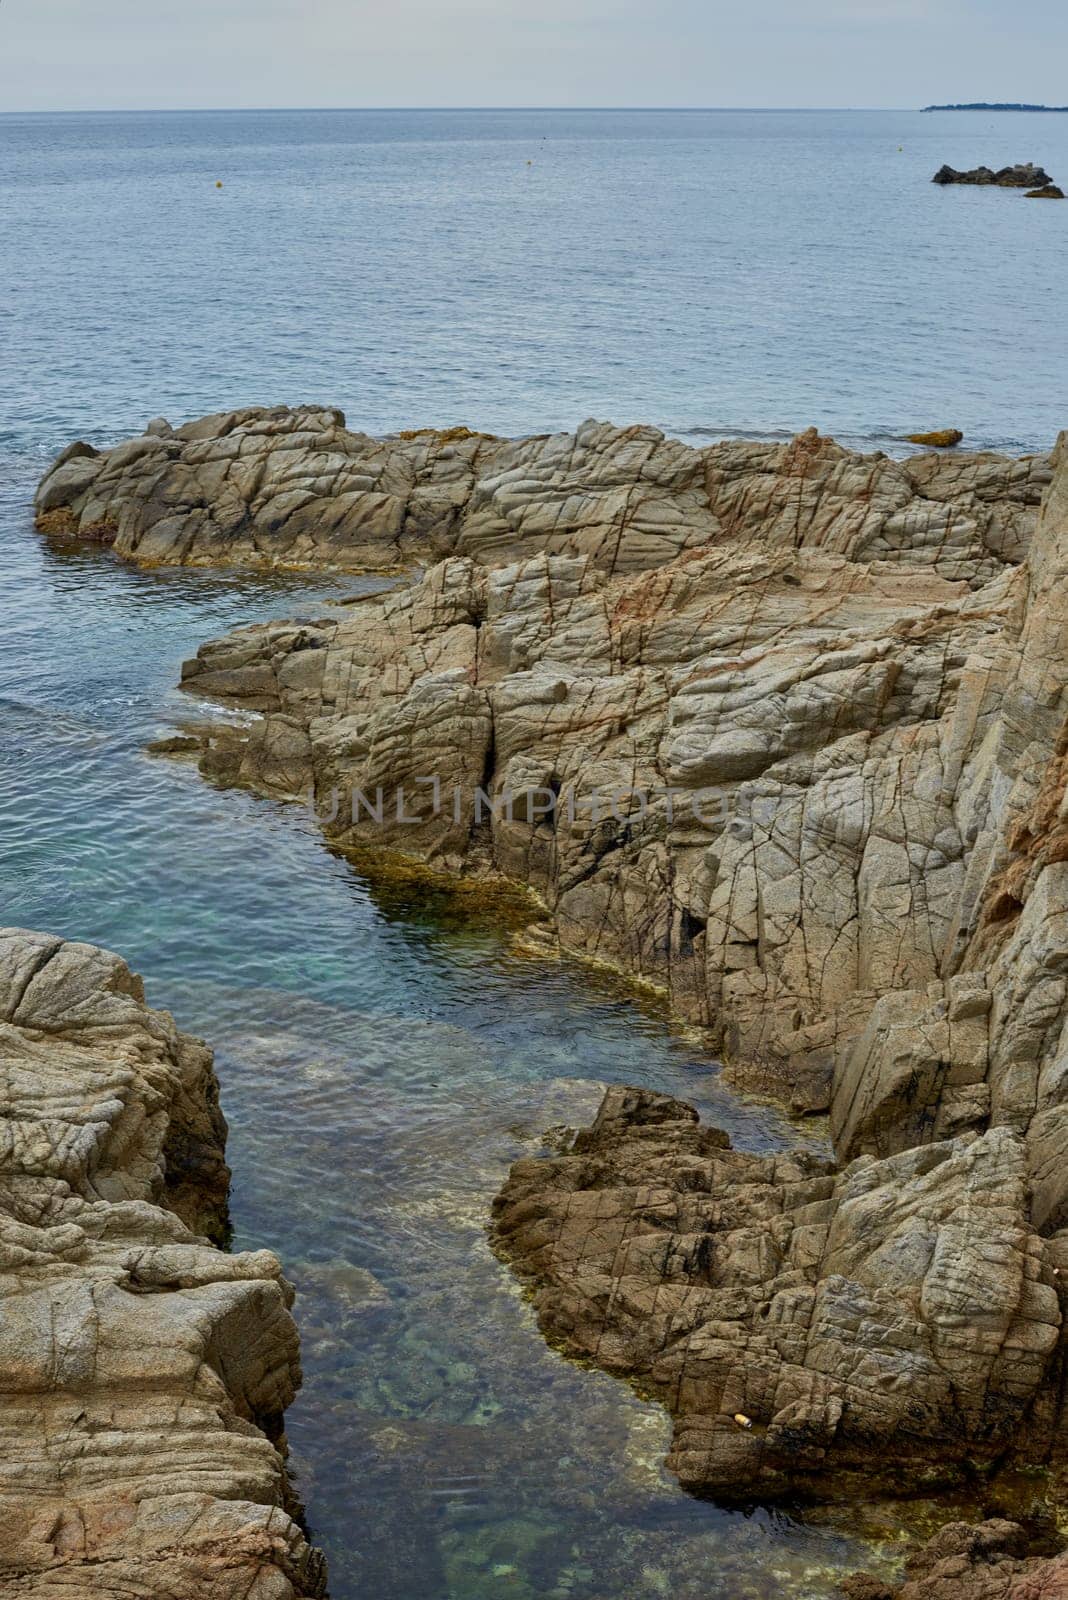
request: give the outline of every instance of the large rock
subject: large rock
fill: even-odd
[[[314,785],[325,827],[341,841],[399,848],[448,871],[499,871],[529,883],[551,909],[564,944],[665,984],[678,1011],[715,1030],[735,1069],[807,1106],[823,1105],[881,996],[925,993],[964,966],[982,974],[1015,925],[1011,894],[988,909],[979,892],[1011,803],[1022,824],[1025,788],[1009,801],[1017,766],[1031,768],[1056,735],[1057,712],[1047,714],[1031,755],[1005,726],[1006,687],[1018,664],[1027,608],[1047,616],[1045,653],[1057,660],[1056,590],[1017,563],[1032,536],[1035,504],[1049,476],[1046,462],[928,456],[862,465],[833,446],[808,437],[787,448],[740,446],[768,468],[722,492],[720,536],[649,571],[606,573],[593,554],[540,554],[497,566],[454,555],[419,582],[309,623],[256,626],[204,647],[184,671],[185,688],[262,714],[250,728],[214,730],[203,760],[212,775],[292,797]],[[1056,544],[1062,515],[1054,498],[1042,542]],[[1044,805],[1060,796],[1051,777]]]
[[[532,1284],[541,1328],[562,1348],[654,1390],[672,1412],[676,1429],[668,1463],[688,1488],[726,1500],[799,1495],[825,1499],[876,1493],[907,1494],[967,1480],[1009,1459],[1047,1459],[1056,1444],[1061,1402],[1055,1378],[1062,1320],[1056,1265],[1063,1247],[1042,1240],[1027,1221],[1027,1157],[1019,1135],[1003,1127],[877,1161],[863,1156],[839,1173],[803,1153],[756,1156],[733,1151],[725,1134],[701,1127],[689,1106],[643,1090],[613,1088],[568,1155],[517,1162],[495,1206],[497,1247]]]
[[[675,1455],[685,1480],[719,1493],[792,1491],[806,1472],[816,1494],[877,1473],[873,1450],[911,1473],[929,1459],[942,1481],[1007,1452],[1047,1455],[1059,1402],[1052,1277],[1068,1270],[1068,1171],[1062,1158],[1068,1133],[1068,443],[1050,460],[927,454],[902,463],[854,456],[809,433],[787,446],[728,444],[693,453],[651,431],[588,426],[570,437],[508,443],[462,438],[472,481],[440,539],[451,552],[414,583],[300,624],[268,623],[204,646],[182,675],[190,693],[254,713],[204,734],[201,762],[211,776],[293,799],[313,790],[323,828],[341,844],[396,849],[452,873],[509,875],[540,894],[565,945],[664,984],[677,1010],[713,1030],[736,1075],[810,1109],[829,1106],[842,1177],[800,1172],[797,1204],[753,1158],[703,1152],[716,1169],[675,1180],[677,1156],[637,1139],[661,1190],[720,1196],[722,1213],[775,1244],[753,1252],[748,1297],[720,1299],[680,1243],[686,1307],[730,1328],[707,1361],[694,1402],[672,1399],[674,1334],[657,1319],[677,1298],[637,1298],[632,1321],[555,1327],[596,1359],[655,1381],[681,1419]],[[641,1187],[628,1132],[624,1164],[588,1184],[570,1166],[559,1171],[562,1192]],[[720,1211],[689,1212],[678,1200],[683,1234],[718,1238]],[[234,544],[181,546],[187,559],[231,559],[247,548],[241,522]],[[980,1272],[974,1220],[985,1209],[997,1242]],[[375,447],[426,452],[427,472],[446,446],[422,436]],[[541,1163],[532,1175],[544,1230],[556,1227]],[[739,1385],[755,1430],[723,1423]],[[865,1297],[841,1308],[825,1264]],[[787,1323],[786,1343],[761,1344],[772,1316]],[[941,1276],[963,1262],[943,1316]],[[588,1295],[559,1278],[554,1306]],[[803,1288],[797,1321],[780,1295]],[[815,1264],[803,1255],[809,1226],[821,1252]],[[916,1416],[902,1398],[910,1389],[926,1396]],[[996,1302],[972,1289],[989,1271]],[[803,1307],[827,1308],[834,1335]],[[318,558],[338,558],[333,532]]]
[[[897,561],[904,543],[949,571],[963,557],[981,565],[1022,555],[1045,465],[1039,458],[1018,464],[991,455],[915,463],[857,456],[811,434],[789,446],[729,442],[693,450],[648,427],[619,428],[588,421],[577,432],[509,441],[455,428],[376,439],[348,430],[335,410],[274,408],[226,413],[172,430],[157,422],[143,435],[99,455],[80,443],[66,450],[39,487],[36,504],[41,527],[112,543],[119,554],[143,564],[332,566],[376,570],[459,552],[488,563],[511,562],[538,553],[584,555],[609,574],[660,566],[685,550],[760,536],[785,548],[803,544],[850,556]]]
[[[323,1565],[301,1533],[285,1472],[282,1418],[301,1376],[291,1294],[276,1257],[266,1251],[228,1255],[208,1242],[224,1234],[228,1175],[223,1156],[224,1132],[210,1050],[177,1030],[169,1014],[148,1010],[139,981],[118,958],[91,946],[9,928],[0,932],[0,1047],[4,1062],[0,1167],[0,1575],[5,1596],[50,1600],[118,1600],[118,1596],[197,1596],[204,1600],[294,1600],[323,1593]]]

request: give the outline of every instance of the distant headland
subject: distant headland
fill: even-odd
[[[922,108],[923,112],[946,111],[1038,112],[1057,113],[1068,113],[1068,106],[1061,107],[1022,103],[996,103],[978,102],[976,103],[936,105],[929,105]]]

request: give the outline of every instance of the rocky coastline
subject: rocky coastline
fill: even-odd
[[[305,1537],[285,1466],[284,1412],[301,1380],[297,1333],[289,1310],[293,1297],[276,1257],[267,1251],[226,1254],[228,1171],[211,1051],[145,1003],[141,982],[119,958],[95,947],[18,929],[0,929],[0,1021],[5,1069],[2,1096],[4,1152],[0,1173],[0,1507],[3,1593],[35,1600],[117,1600],[118,1595],[200,1595],[205,1600],[315,1600],[325,1593],[324,1562]]]
[[[1064,1277],[1068,1281],[1068,1033],[1068,437],[1048,456],[857,456],[810,432],[783,446],[730,442],[694,451],[651,430],[587,423],[574,434],[507,442],[464,430],[373,440],[347,431],[338,412],[248,411],[147,435],[100,456],[78,446],[44,478],[37,505],[43,531],[101,540],[137,563],[291,565],[380,571],[427,565],[411,582],[306,622],[258,625],[205,645],[182,673],[187,691],[248,715],[203,723],[188,735],[206,776],[294,800],[312,791],[324,831],[340,846],[399,852],[446,874],[519,881],[535,892],[561,945],[663,986],[676,1012],[707,1030],[736,1081],[831,1116],[835,1162],[740,1155],[684,1105],[639,1091],[611,1091],[596,1122],[562,1155],[516,1164],[497,1206],[497,1245],[531,1285],[542,1326],[563,1347],[652,1389],[676,1419],[671,1464],[689,1489],[727,1499],[909,1494],[991,1480],[1011,1466],[1056,1476],[1063,1464]]]

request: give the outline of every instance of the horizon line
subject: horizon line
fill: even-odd
[[[350,113],[453,112],[474,113],[565,112],[602,113],[606,112],[696,114],[745,112],[818,114],[822,112],[905,113],[922,112],[927,108],[916,105],[888,106],[823,105],[819,106],[766,105],[628,105],[616,104],[594,105],[317,105],[165,106],[33,107],[0,110],[0,118],[26,116],[127,115],[232,115],[266,113]]]

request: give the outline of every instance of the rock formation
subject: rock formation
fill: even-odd
[[[612,575],[660,566],[687,550],[752,540],[825,549],[854,558],[899,560],[901,550],[927,544],[931,562],[970,542],[1010,554],[1030,526],[1044,462],[1017,464],[983,455],[950,462],[860,457],[811,436],[790,447],[734,441],[694,450],[647,427],[616,428],[588,421],[575,433],[508,441],[460,429],[376,439],[347,430],[337,410],[283,409],[233,412],[172,429],[163,421],[150,424],[148,433],[101,454],[79,442],[63,452],[40,485],[35,503],[40,527],[113,544],[117,554],[143,564],[290,566],[374,570],[459,554],[492,565],[550,553],[584,556]]]
[[[290,1600],[323,1594],[322,1561],[301,1533],[285,1473],[282,1417],[301,1376],[290,1292],[276,1258],[266,1250],[229,1256],[208,1241],[223,1236],[229,1175],[223,1157],[224,1132],[210,1050],[144,1004],[141,983],[117,957],[90,946],[9,928],[0,932],[0,1034],[4,1059],[3,1154],[0,1166],[0,1587],[13,1600],[118,1600],[118,1596],[197,1595],[206,1600]]]
[[[1001,168],[996,171],[984,166],[966,171],[958,171],[946,165],[942,166],[931,180],[940,185],[958,184],[1012,188],[1033,189],[1051,185],[1053,181],[1044,169],[1031,163]]]
[[[943,429],[907,435],[908,442],[932,448],[942,449],[954,447],[963,441],[963,433],[957,429]]]
[[[1057,185],[1051,183],[1029,191],[1025,194],[1025,198],[1041,198],[1062,200],[1066,198],[1064,191]]]
[[[203,760],[211,775],[293,797],[315,784],[325,827],[340,840],[409,851],[448,871],[499,871],[530,884],[550,907],[564,944],[665,984],[678,1011],[716,1031],[734,1066],[765,1087],[786,1088],[800,1105],[827,1105],[832,1073],[868,1025],[876,999],[952,977],[944,947],[967,942],[956,924],[991,775],[992,731],[1027,596],[1024,556],[1049,468],[1047,460],[922,456],[905,463],[859,458],[809,435],[787,447],[746,446],[751,469],[720,487],[716,534],[651,570],[629,571],[648,546],[616,540],[609,574],[600,531],[593,552],[538,553],[490,567],[465,555],[446,559],[413,585],[335,612],[314,625],[266,624],[205,646],[184,671],[185,688],[262,714],[250,727],[213,729]],[[527,478],[528,519],[543,525],[546,501]],[[585,502],[573,498],[569,516],[580,523]],[[664,544],[686,536],[667,526]]]
[[[948,1523],[907,1561],[903,1585],[892,1587],[864,1573],[849,1578],[840,1587],[847,1600],[1068,1600],[1068,1554],[1033,1553],[1027,1528],[1003,1518],[992,1518],[976,1526],[958,1522]]]
[[[496,1237],[501,1250],[535,1286],[535,1305],[543,1331],[567,1351],[639,1381],[662,1398],[676,1421],[669,1464],[686,1486],[723,1500],[913,1492],[965,1481],[1017,1450],[1046,1458],[1055,1444],[1061,1401],[1056,1352],[1062,1321],[1056,1267],[1068,1264],[1068,1239],[1042,1240],[1027,1221],[1027,1156],[1020,1136],[1004,1127],[878,1160],[862,1156],[839,1173],[803,1154],[760,1156],[735,1153],[720,1130],[701,1128],[691,1108],[659,1094],[613,1087],[594,1122],[564,1156],[516,1162],[496,1205]]]
[[[110,453],[83,483],[79,456],[45,478],[40,512],[70,528],[114,527],[120,553],[139,559],[386,561],[433,549],[445,555],[415,582],[301,624],[269,623],[205,645],[182,673],[189,692],[254,714],[198,734],[207,774],[293,799],[312,788],[325,830],[342,844],[397,849],[451,873],[502,874],[529,884],[543,899],[563,944],[664,984],[677,1011],[712,1030],[737,1078],[789,1095],[800,1109],[829,1108],[841,1170],[730,1153],[683,1108],[608,1106],[572,1155],[517,1167],[499,1220],[504,1249],[537,1281],[542,1321],[568,1347],[654,1386],[677,1417],[673,1462],[685,1483],[719,1495],[846,1494],[873,1478],[882,1487],[952,1482],[1008,1459],[1052,1460],[1061,1406],[1060,1283],[1068,1222],[1068,1034],[1068,440],[1049,458],[926,454],[901,462],[854,455],[810,433],[785,446],[731,443],[693,452],[650,430],[587,424],[575,435],[514,442],[430,435],[350,446],[334,414],[258,413],[209,425],[207,458],[221,443],[261,486],[278,484],[277,452],[306,483],[308,522],[266,516],[276,490],[233,490],[224,461],[203,478],[195,439]],[[316,428],[334,440],[333,465],[323,467]],[[343,483],[336,516],[314,520]]]

